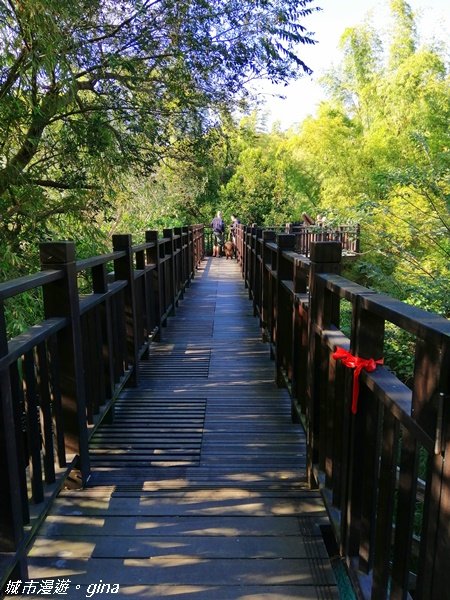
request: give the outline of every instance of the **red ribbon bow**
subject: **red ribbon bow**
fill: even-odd
[[[378,364],[383,364],[383,358],[375,360],[373,358],[365,359],[355,356],[343,348],[337,347],[335,352],[332,355],[334,359],[342,361],[342,364],[350,368],[354,368],[353,379],[352,405],[351,410],[352,414],[356,414],[358,408],[359,386],[359,375],[364,368],[367,372],[371,372],[375,370]]]

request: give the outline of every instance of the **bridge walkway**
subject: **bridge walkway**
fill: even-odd
[[[139,386],[124,390],[116,405],[114,422],[101,424],[91,441],[92,476],[84,490],[62,490],[29,552],[29,579],[68,583],[65,598],[74,599],[111,594],[116,598],[170,598],[174,600],[245,600],[324,599],[340,597],[319,527],[328,520],[319,493],[309,490],[305,482],[305,435],[300,425],[291,423],[289,393],[274,384],[274,365],[264,344],[236,262],[210,258],[205,261],[163,332],[162,342],[152,343],[149,359],[142,361]]]

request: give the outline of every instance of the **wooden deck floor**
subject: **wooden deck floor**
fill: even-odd
[[[326,517],[319,493],[309,491],[304,483],[305,441],[302,427],[291,423],[288,392],[276,387],[267,345],[263,344],[237,264],[223,258],[206,260],[164,332],[164,341],[151,347],[150,360],[143,362],[140,386],[125,391],[118,402],[114,423],[101,425],[91,443],[93,473],[86,490],[61,492],[29,554],[29,579],[71,580],[65,598],[104,597],[115,591],[114,598],[165,598],[189,600],[253,600],[339,598],[334,577],[319,530]]]

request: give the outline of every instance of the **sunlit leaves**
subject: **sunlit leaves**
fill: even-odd
[[[331,213],[350,214],[361,222],[364,260],[359,263],[362,281],[415,303],[419,294],[422,299],[435,297],[434,308],[446,314],[450,312],[448,281],[450,258],[449,250],[450,228],[449,198],[450,148],[449,132],[450,104],[449,76],[443,59],[436,50],[418,47],[414,19],[409,5],[402,0],[391,2],[394,20],[388,47],[383,60],[378,39],[368,25],[348,30],[343,37],[344,60],[340,68],[326,80],[332,97],[329,105],[323,107],[316,117],[303,124],[303,144],[309,143],[309,152],[315,161],[315,168],[321,181],[320,204]]]
[[[10,0],[0,4],[0,202],[3,217],[0,227],[1,241],[18,251],[22,240],[35,240],[63,226],[63,213],[74,230],[76,221],[88,217],[92,223],[98,214],[109,212],[109,202],[115,200],[120,178],[132,172],[147,177],[159,169],[162,159],[173,167],[177,156],[184,160],[189,154],[197,156],[190,164],[201,162],[203,140],[216,128],[222,114],[226,114],[247,94],[245,83],[252,77],[267,77],[275,81],[287,81],[307,68],[300,59],[300,44],[313,42],[301,21],[315,9],[313,0],[269,0],[114,0]],[[211,189],[209,184],[190,187],[197,190],[197,203]],[[192,181],[210,181],[204,174],[194,174]],[[180,191],[177,202],[181,202],[184,196]],[[191,207],[192,217],[199,213]]]

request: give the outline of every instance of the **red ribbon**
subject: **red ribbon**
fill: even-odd
[[[335,360],[341,360],[342,364],[350,368],[354,368],[353,379],[352,405],[351,410],[352,414],[356,414],[358,408],[359,386],[359,376],[362,370],[364,369],[369,372],[375,371],[378,364],[383,364],[383,358],[376,360],[372,358],[364,359],[353,355],[342,347],[337,347],[335,352],[332,355]]]

